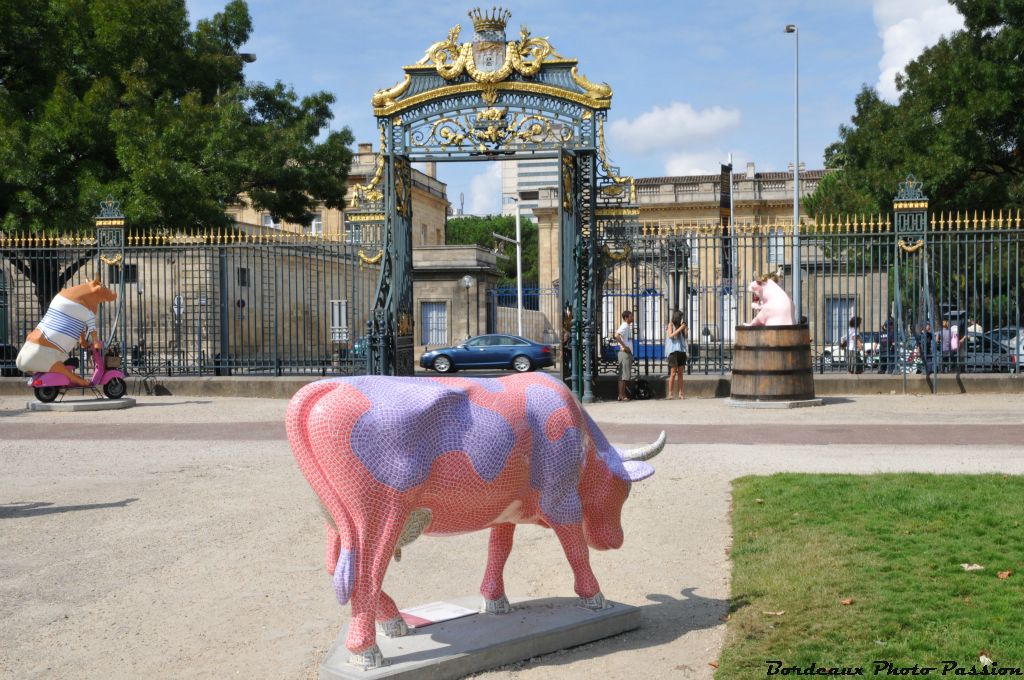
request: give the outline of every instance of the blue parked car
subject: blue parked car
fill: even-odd
[[[423,354],[420,360],[420,365],[425,368],[431,368],[439,373],[449,373],[457,370],[483,368],[510,368],[518,372],[525,372],[538,368],[553,366],[553,354],[550,346],[534,342],[518,336],[495,334],[472,337],[464,343],[457,346],[432,350]]]

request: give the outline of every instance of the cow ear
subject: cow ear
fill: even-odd
[[[630,482],[637,482],[645,479],[653,475],[655,471],[653,467],[646,463],[641,461],[624,461],[623,464]]]

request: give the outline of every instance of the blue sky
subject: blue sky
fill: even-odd
[[[512,12],[507,37],[514,40],[522,23],[536,36],[546,36],[561,55],[579,59],[580,71],[591,80],[607,82],[615,89],[608,130],[608,156],[624,173],[639,177],[715,172],[731,151],[737,170],[754,161],[759,171],[784,170],[793,158],[795,36],[783,32],[789,22],[799,26],[800,158],[808,168],[821,168],[823,149],[838,138],[838,126],[849,121],[855,96],[863,84],[877,87],[884,98],[897,99],[893,76],[924,48],[963,24],[947,0],[775,0],[638,2],[519,0],[502,4]],[[255,29],[244,51],[256,54],[258,60],[246,68],[250,80],[289,83],[300,95],[323,89],[336,95],[334,128],[349,126],[358,141],[378,141],[369,100],[374,91],[402,80],[402,66],[416,62],[431,43],[444,38],[455,23],[463,25],[462,40],[472,39],[472,25],[465,13],[479,4],[335,0],[248,0]],[[457,205],[463,193],[467,213],[499,212],[500,186],[499,164],[446,163],[438,165],[439,178],[449,183],[449,199]],[[187,0],[192,23],[223,8],[224,0]]]

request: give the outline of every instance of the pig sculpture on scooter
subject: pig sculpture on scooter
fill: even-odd
[[[96,314],[100,303],[116,300],[116,294],[96,280],[67,288],[55,296],[37,327],[28,336],[16,359],[16,365],[19,370],[33,374],[27,384],[35,389],[36,398],[43,402],[52,402],[68,388],[102,388],[105,395],[112,399],[122,398],[126,392],[125,376],[120,370],[106,368],[103,352],[103,345],[98,336],[96,322]],[[78,345],[91,348],[95,367],[92,378],[88,380],[76,374],[68,364],[68,354]]]

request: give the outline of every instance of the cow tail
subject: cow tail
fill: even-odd
[[[349,601],[354,586],[355,560],[354,531],[351,520],[342,500],[324,472],[323,465],[309,438],[311,411],[321,397],[335,389],[335,385],[326,381],[320,381],[303,387],[290,401],[286,417],[286,423],[289,442],[299,467],[319,499],[321,511],[325,518],[326,538],[325,566],[328,573],[332,575],[332,582],[338,602],[343,605]]]

